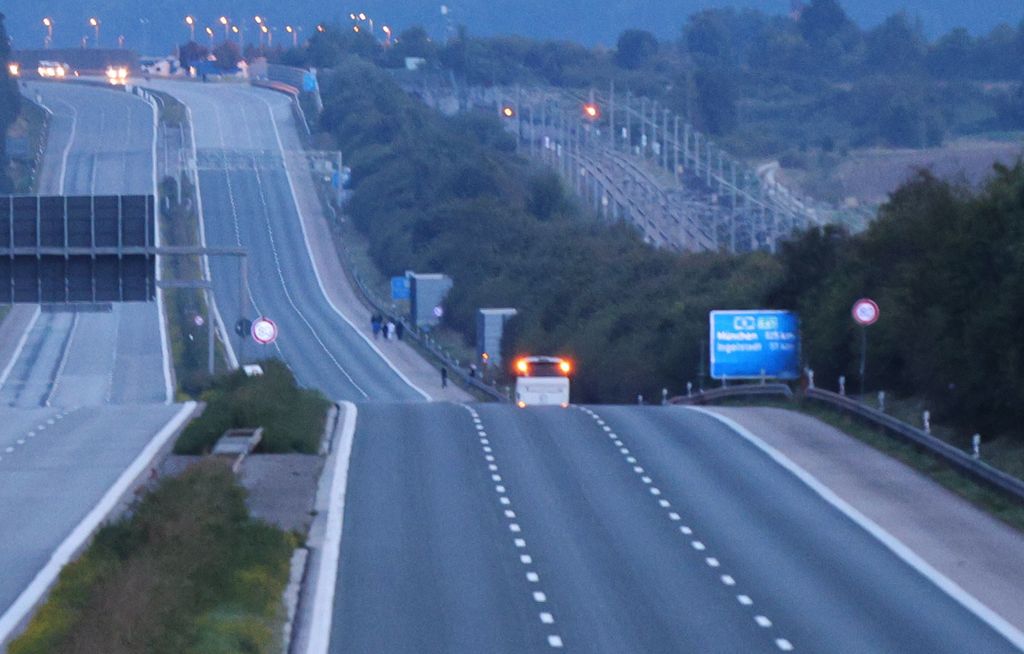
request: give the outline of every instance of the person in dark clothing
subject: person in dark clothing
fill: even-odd
[[[402,340],[404,332],[404,324],[402,321],[398,321],[395,325],[395,334],[398,340]]]
[[[374,314],[371,318],[371,325],[374,337],[378,338],[381,331],[383,321],[382,318],[379,314]]]
[[[441,371],[441,382],[442,388],[446,388],[448,381],[448,371],[446,367],[442,366]]]

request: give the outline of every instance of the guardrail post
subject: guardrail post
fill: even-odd
[[[842,397],[846,395],[846,379],[844,374],[839,377],[839,393]]]
[[[975,433],[972,437],[972,456],[975,460],[980,459],[980,455],[981,437],[979,433]]]
[[[688,381],[687,384],[687,398],[692,397],[692,395],[693,383]]]
[[[668,402],[668,389],[663,387],[662,392],[662,399],[661,404],[665,406]]]
[[[807,375],[808,383],[808,389],[815,389],[814,377],[814,373],[813,369],[807,368],[805,370]]]
[[[886,396],[885,391],[878,391],[878,405],[880,411],[885,412],[885,400]]]
[[[639,405],[643,405],[644,402],[642,394],[638,394],[637,397],[637,404]]]
[[[924,410],[922,418],[924,432],[931,435],[930,416],[930,411]]]

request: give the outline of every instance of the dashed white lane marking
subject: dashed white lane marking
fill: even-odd
[[[658,504],[662,509],[666,509],[669,520],[675,522],[681,521],[681,515],[676,511],[668,511],[672,506],[668,500],[662,497],[662,490],[654,485],[653,479],[641,465],[625,444],[624,440],[595,412],[585,407],[576,407],[581,411],[590,416],[607,434],[619,452],[632,467],[633,472],[640,476],[641,482],[648,487],[648,493],[658,498]],[[757,625],[765,629],[773,628],[773,622],[765,615],[759,614],[752,616]],[[774,642],[780,651],[793,651],[793,645],[786,638],[776,638]],[[705,552],[708,548],[702,540],[690,539],[690,546],[696,551]],[[722,584],[729,587],[734,587],[738,584],[730,574],[722,574],[719,578]],[[713,556],[706,556],[704,560],[708,567],[715,569],[722,567],[719,559]],[[753,601],[747,594],[737,594],[736,599],[742,606],[749,607],[753,605]],[[693,528],[686,525],[679,525],[679,531],[686,536],[693,536]]]
[[[473,408],[464,405],[465,409],[470,413],[477,431],[482,450],[490,472],[491,481],[495,483],[494,489],[498,496],[499,503],[504,507],[511,507],[511,501],[507,494],[507,490],[502,477],[498,472],[498,467],[495,461],[491,444],[478,413]],[[526,542],[524,538],[517,537],[512,540],[516,548],[523,552],[518,556],[521,563],[528,566],[534,563],[533,557],[526,552]],[[514,534],[522,533],[522,527],[519,523],[514,521],[517,517],[516,512],[510,508],[503,508],[503,517],[510,521],[507,528]],[[564,648],[564,642],[559,634],[548,633],[546,637],[548,645],[552,648],[559,649]],[[527,570],[525,574],[527,582],[531,584],[540,584],[540,575],[535,570]],[[542,590],[534,590],[530,593],[536,603],[546,603],[548,598]],[[549,612],[538,613],[542,624],[553,625],[555,621],[553,615]]]

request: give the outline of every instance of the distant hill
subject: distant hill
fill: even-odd
[[[628,26],[647,29],[662,37],[674,37],[689,15],[704,8],[730,6],[756,8],[781,15],[790,11],[791,0],[436,0],[430,2],[403,0],[349,0],[346,4],[325,0],[295,0],[285,3],[278,0],[167,0],[157,3],[150,0],[48,0],[44,3],[19,2],[4,8],[15,48],[41,47],[45,29],[40,22],[46,14],[54,20],[54,42],[63,46],[78,46],[84,36],[90,44],[95,31],[86,22],[91,15],[100,18],[100,46],[116,46],[118,35],[124,35],[127,45],[153,54],[165,52],[189,36],[183,17],[189,13],[197,17],[197,40],[205,40],[204,27],[212,26],[218,39],[223,36],[223,28],[216,21],[222,11],[229,11],[229,19],[242,21],[251,42],[257,38],[253,15],[265,15],[276,29],[275,42],[286,43],[292,38],[284,32],[284,24],[301,25],[306,35],[318,21],[347,23],[349,11],[365,11],[380,25],[387,22],[398,30],[419,23],[438,39],[443,36],[447,20],[441,15],[440,5],[448,1],[451,24],[466,24],[472,33],[482,35],[513,33],[536,37],[572,40],[588,44],[614,45],[617,35]],[[920,17],[928,34],[933,37],[960,26],[981,34],[1003,22],[1015,25],[1024,20],[1024,5],[1018,0],[903,0],[847,0],[843,3],[850,16],[868,28],[901,9]]]

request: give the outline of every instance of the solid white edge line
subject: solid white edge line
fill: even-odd
[[[35,310],[32,317],[17,344],[10,360],[0,375],[0,389],[6,384],[8,378],[21,355],[25,347],[28,338],[37,321],[41,314],[41,305],[35,305]]]
[[[433,401],[432,397],[416,385],[392,363],[374,343],[347,317],[334,305],[326,291],[311,248],[307,231],[305,227],[301,209],[288,166],[287,154],[285,150],[277,127],[272,105],[263,97],[258,92],[253,95],[266,106],[284,164],[284,169],[294,204],[307,251],[314,274],[323,297],[332,310],[348,324],[352,329],[392,370],[402,381],[429,401]]]
[[[816,478],[783,454],[733,420],[709,410],[697,407],[684,407],[690,411],[697,412],[714,418],[755,446],[796,477],[818,495],[871,535],[896,555],[1019,649],[1024,651],[1024,634],[953,581],[934,568],[898,539],[837,495]]]
[[[95,506],[55,550],[48,561],[0,618],[0,643],[6,641],[12,632],[35,606],[57,578],[61,570],[65,566],[116,506],[119,501],[131,485],[142,473],[167,442],[190,417],[196,406],[196,402],[187,402],[153,438],[107,491]]]
[[[330,489],[330,499],[322,549],[317,572],[315,590],[308,629],[309,637],[305,654],[326,654],[329,648],[338,570],[340,563],[341,546],[347,479],[357,417],[357,409],[354,403],[343,400],[341,404],[345,412],[344,420],[337,448]]]
[[[156,298],[161,345],[162,363],[165,388],[165,404],[172,404],[174,396],[174,392],[171,369],[171,357],[168,344],[169,338],[166,327],[167,318],[163,301],[163,292],[159,285],[161,278],[162,257],[158,254],[155,259],[155,277],[158,284],[156,291]],[[151,154],[152,160],[153,191],[154,197],[154,243],[159,248],[161,244],[160,197],[159,192],[157,168],[157,144],[159,129],[159,110],[156,101],[147,96],[145,101],[151,108],[153,116],[152,150]]]
[[[204,248],[208,247],[205,233],[205,223],[201,189],[199,182],[197,164],[197,146],[192,112],[190,106],[176,97],[172,96],[185,107],[189,124],[192,154],[192,170],[194,177],[198,220],[200,245]],[[208,298],[211,302],[211,309],[219,328],[220,337],[228,359],[229,367],[234,370],[239,368],[239,362],[235,352],[226,326],[221,315],[216,299],[216,293],[211,287]],[[212,283],[212,274],[208,256],[203,256],[203,263],[206,280]],[[244,259],[239,265],[245,265]]]

